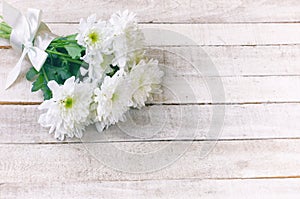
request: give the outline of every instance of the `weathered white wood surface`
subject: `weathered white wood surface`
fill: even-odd
[[[97,137],[96,142],[126,141],[177,140],[199,140],[208,139],[211,120],[214,108],[220,112],[222,105],[177,105],[165,106],[156,105],[138,110],[132,110],[128,120],[131,118],[135,121],[136,127],[138,132],[130,135],[126,134],[126,129],[124,124],[110,128]],[[239,139],[243,140],[252,139],[257,139],[300,138],[300,122],[295,122],[295,118],[300,118],[300,104],[296,103],[292,104],[255,104],[233,105],[227,105],[222,132],[211,139],[226,140],[232,140]],[[36,105],[28,105],[24,106],[18,105],[2,105],[0,113],[0,143],[58,143],[53,139],[53,135],[48,135],[48,129],[42,128],[37,122],[39,116],[42,112],[38,110]],[[91,127],[87,131],[87,135],[92,134],[94,136],[95,128]],[[66,142],[81,142],[77,139],[67,139]],[[153,126],[153,129],[146,131],[144,125]],[[159,133],[155,130],[161,127]],[[190,123],[182,123],[182,121],[187,121]],[[219,124],[224,121],[218,121]],[[141,138],[137,135],[143,135]]]
[[[208,89],[206,85],[206,80],[213,82],[217,80],[216,78],[210,78],[204,79],[200,76],[185,76],[181,77],[175,76],[167,76],[164,81],[164,94],[156,97],[153,103],[176,103],[174,104],[181,103],[253,103],[260,102],[258,103],[273,102],[300,102],[300,92],[291,92],[290,88],[295,90],[300,87],[300,76],[250,77],[223,77],[222,80],[225,92],[225,99],[221,99],[212,100]],[[4,90],[4,83],[7,78],[2,78],[1,90],[0,94],[1,98],[1,103],[8,104],[11,102],[42,102],[42,97],[41,93],[30,93],[31,83],[29,82],[25,83],[24,76],[20,76],[24,80],[17,82],[18,84],[14,85],[11,90]],[[237,92],[242,90],[246,91],[248,92]],[[181,86],[178,82],[182,82]]]
[[[3,89],[7,74],[12,69],[18,58],[9,46],[0,41],[0,198],[194,198],[299,198],[300,192],[300,155],[300,91],[300,9],[298,0],[261,0],[257,1],[235,0],[201,1],[197,0],[135,1],[98,1],[94,0],[78,1],[60,1],[6,0],[24,12],[29,6],[44,9],[44,19],[55,33],[62,35],[73,33],[76,29],[79,19],[95,12],[104,19],[117,10],[128,9],[137,12],[141,26],[146,35],[150,56],[159,59],[161,63],[173,70],[165,79],[165,85],[180,98],[176,99],[166,88],[163,96],[155,98],[154,104],[142,110],[133,112],[132,117],[137,125],[150,124],[150,134],[145,135],[146,127],[134,133],[124,131],[124,126],[116,126],[109,129],[88,145],[82,145],[79,140],[57,141],[36,123],[40,113],[36,108],[42,100],[40,94],[30,94],[31,83],[24,80],[24,73],[30,65],[24,64],[22,76],[8,91]],[[137,174],[118,171],[107,166],[105,160],[97,161],[93,154],[114,155],[108,150],[112,147],[135,154],[146,153],[162,149],[170,144],[191,145],[183,156],[166,168],[154,172]],[[212,100],[206,83],[218,80],[215,73],[211,72],[210,67],[216,67],[224,86],[225,100]],[[219,110],[221,114],[225,106],[225,115],[222,133],[212,138],[207,133],[211,122],[212,110]],[[219,140],[205,158],[201,154],[205,146],[213,147],[216,142],[214,138]],[[202,68],[201,75],[196,70],[197,64],[210,66]],[[120,157],[115,156],[119,164],[129,164]],[[138,162],[131,162],[131,168],[138,168]],[[94,128],[89,128],[88,133],[94,132]],[[184,130],[178,135],[181,126]],[[183,111],[187,119],[182,118]],[[196,63],[195,68],[189,63]],[[162,128],[157,132],[157,126]]]
[[[119,10],[129,9],[138,13],[141,22],[169,22],[176,23],[180,22],[191,23],[204,23],[227,22],[297,22],[300,20],[299,11],[300,7],[297,0],[287,0],[283,1],[277,0],[258,0],[254,1],[242,0],[223,0],[213,1],[187,0],[178,0],[152,1],[136,0],[122,1],[114,0],[110,1],[106,0],[100,2],[96,0],[83,1],[79,0],[67,0],[63,2],[58,0],[46,0],[42,1],[24,0],[5,0],[25,12],[29,6],[44,10],[44,18],[46,22],[77,22],[79,18],[95,13],[102,18],[106,18],[113,13]]]
[[[298,199],[299,195],[300,183],[300,179],[269,179],[259,180],[255,179],[223,180],[162,180],[136,181],[105,182],[97,182],[99,181],[83,183],[78,182],[66,183],[41,183],[37,184],[19,183],[5,183],[1,185],[3,198],[15,197],[36,199],[45,198],[70,198],[75,199],[88,198],[96,198],[100,199],[115,198],[123,199],[132,198],[151,198],[155,199],[164,198],[182,199],[199,198],[217,199],[232,198],[241,198],[245,199],[262,198],[267,198],[272,199],[281,198]],[[281,190],[276,192],[273,190]],[[238,192],[234,190],[239,190]]]
[[[163,142],[122,142],[112,143],[68,144],[1,144],[0,165],[0,176],[3,183],[40,183],[53,181],[66,183],[71,182],[110,181],[129,180],[172,179],[227,179],[231,178],[235,179],[252,178],[298,178],[300,163],[300,154],[299,140],[268,140],[234,141],[219,141],[207,156],[202,156],[203,147],[215,144],[208,141],[197,142],[199,141],[189,142],[184,141],[167,143]],[[123,160],[121,156],[117,155],[110,159],[109,158],[114,151],[105,150],[114,148],[126,153],[145,154],[152,152],[156,155],[165,155],[158,152],[170,144],[179,147],[187,147],[187,149],[179,159],[165,168],[155,167],[156,171],[145,173],[132,173],[114,170],[108,166],[116,163],[120,165],[126,164],[124,168],[135,166],[137,162]],[[98,160],[89,153],[103,153]],[[151,162],[150,158],[149,163],[158,165],[162,162]],[[85,148],[88,147],[89,151]]]
[[[215,47],[199,48],[195,47],[191,48],[186,47],[182,48],[178,47],[158,49],[154,49],[150,55],[162,61],[160,62],[173,71],[167,73],[163,83],[165,91],[163,95],[156,98],[154,103],[231,103],[276,102],[300,102],[300,92],[290,92],[290,90],[297,90],[300,86],[300,77],[297,72],[300,54],[299,46],[276,46],[274,47],[221,47],[221,53],[219,47]],[[8,90],[4,89],[6,78],[8,73],[14,66],[17,55],[13,53],[12,49],[1,49],[0,54],[7,58],[0,61],[0,83],[0,103],[4,103],[21,102],[25,103],[30,102],[41,102],[42,98],[40,93],[30,93],[31,83],[24,78],[25,72],[29,68],[29,64],[24,64],[23,73],[15,84]],[[207,85],[221,79],[209,73],[210,67],[215,67],[219,72],[224,89],[225,95],[225,99],[212,100]],[[203,69],[197,66],[205,65],[208,61],[208,67]],[[238,56],[238,52],[247,54],[244,56]],[[264,58],[272,55],[272,59],[266,59]],[[187,60],[193,60],[194,66]],[[234,55],[232,51],[237,51]],[[200,73],[196,70],[200,68]],[[261,55],[265,52],[264,56]]]
[[[195,70],[186,70],[186,67],[192,68],[191,66],[187,66],[187,62],[199,63],[198,66],[204,62],[211,60],[218,71],[221,77],[228,76],[275,76],[300,75],[300,72],[298,68],[300,60],[300,45],[277,45],[275,46],[219,46],[217,47],[213,46],[191,47],[192,46],[185,47],[181,46],[175,47],[152,47],[148,49],[147,53],[149,56],[157,58],[161,63],[171,67],[175,70],[182,74],[197,74]],[[0,71],[2,75],[7,74],[7,70],[13,67],[18,56],[12,49],[0,49]],[[206,72],[205,76],[213,76],[213,74],[209,74],[209,70],[207,69],[201,72]],[[28,63],[24,65],[25,69],[29,67]],[[270,56],[270,60],[266,58]]]
[[[200,45],[211,46],[242,45],[267,45],[300,44],[300,39],[298,36],[300,33],[300,28],[298,23],[273,23],[243,24],[237,23],[239,24],[141,24],[140,27],[145,33],[147,44],[153,46],[171,46]],[[53,32],[59,35],[73,34],[78,29],[78,24],[69,24],[64,23],[60,24],[48,24]]]

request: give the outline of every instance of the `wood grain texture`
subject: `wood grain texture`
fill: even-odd
[[[15,145],[3,144],[0,145],[1,152],[0,157],[0,178],[3,183],[28,183],[61,182],[67,183],[74,182],[139,180],[160,179],[184,179],[188,178],[211,179],[247,178],[294,177],[299,177],[300,158],[299,155],[300,149],[299,144],[299,140],[284,140],[236,141],[219,141],[215,146],[215,142],[154,142],[148,143],[142,142],[126,143],[92,143],[83,145],[81,144],[65,144],[45,145],[19,144]],[[163,157],[180,158],[173,163],[166,161]],[[144,162],[138,162],[134,159],[141,156],[138,154],[144,154],[143,158]],[[155,169],[155,172],[139,173],[147,168]],[[165,147],[172,147],[172,151],[164,151]],[[138,173],[127,173],[127,168]],[[167,167],[160,167],[165,163],[169,163]],[[177,154],[178,149],[183,155]],[[94,158],[91,154],[96,155],[98,159]],[[128,154],[132,159],[127,159]],[[185,153],[180,149],[186,149]],[[122,169],[118,171],[113,168]],[[116,164],[118,168],[114,167]]]
[[[24,198],[38,199],[43,198],[70,198],[74,199],[89,198],[100,198],[98,199],[115,198],[123,199],[132,198],[139,198],[143,199],[150,198],[156,199],[169,198],[179,199],[202,198],[213,199],[236,198],[251,199],[259,197],[273,199],[281,198],[298,199],[300,192],[300,179],[261,179],[225,180],[194,180],[154,180],[146,181],[98,182],[89,182],[57,183],[57,182],[33,184],[27,183],[3,183],[1,186],[1,193],[4,198],[10,198],[10,197],[23,199]]]
[[[275,0],[260,0],[256,1],[240,0],[220,0],[216,1],[182,0],[149,1],[137,0],[122,1],[110,0],[101,1],[93,0],[88,0],[84,1],[80,0],[73,1],[67,0],[63,2],[56,0],[35,1],[31,0],[6,0],[11,4],[24,12],[30,7],[38,8],[44,10],[44,14],[43,19],[47,22],[78,22],[80,18],[85,17],[93,13],[97,13],[99,17],[106,19],[113,13],[119,10],[128,9],[137,13],[141,22],[154,22],[195,23],[234,22],[291,22],[300,21],[299,6],[295,0],[287,0],[283,1]]]
[[[207,66],[214,66],[221,77],[226,76],[283,76],[292,75],[290,76],[300,75],[300,71],[298,67],[300,60],[300,45],[285,45],[283,46],[207,46],[197,47],[193,46],[183,47],[185,46],[171,47],[161,47],[159,46],[146,48],[147,52],[147,56],[158,59],[161,64],[168,66],[181,73],[182,74],[197,74],[196,70],[191,68],[190,63],[194,64],[195,68],[200,69],[203,76],[212,76],[216,74],[210,72],[210,68],[200,67],[208,62]],[[5,70],[11,69],[16,63],[18,56],[12,49],[0,49],[0,73],[6,74]],[[28,69],[29,65],[27,62],[24,66],[24,71]]]
[[[95,128],[88,128],[84,141],[94,141],[84,145],[77,139],[58,142],[42,128],[38,125],[37,120],[41,112],[36,109],[41,100],[41,93],[30,93],[31,83],[24,79],[25,71],[29,68],[29,64],[24,64],[22,75],[10,89],[5,91],[4,86],[7,74],[17,61],[18,57],[13,53],[8,44],[0,40],[0,198],[223,198],[298,198],[300,193],[300,155],[300,124],[298,120],[300,116],[300,69],[300,8],[298,0],[260,0],[256,1],[242,0],[225,0],[211,1],[189,0],[139,1],[93,0],[58,1],[6,0],[24,13],[28,7],[43,8],[44,14],[43,19],[57,35],[67,35],[75,32],[80,18],[96,13],[100,18],[107,19],[114,11],[128,9],[137,13],[140,25],[145,34],[150,57],[156,58],[163,64],[169,67],[169,72],[164,81],[164,96],[156,96],[153,104],[139,111],[132,111],[128,123],[121,123],[94,137]],[[225,106],[223,130],[219,136],[211,136],[208,131],[214,109],[220,116]],[[224,87],[225,99],[212,100],[208,84],[214,85],[218,79],[220,74]],[[163,169],[162,163],[168,160],[171,164]],[[153,168],[154,172],[140,172],[145,169]],[[171,157],[181,157],[174,163]],[[214,66],[219,74],[212,71]],[[135,127],[130,126],[130,121],[134,123]],[[221,124],[219,120],[213,127]],[[0,1],[0,16],[2,11]],[[142,173],[125,172],[134,171]]]
[[[160,62],[167,66],[173,67],[177,71],[183,74],[197,74],[195,69],[191,70],[188,63],[192,63],[196,69],[200,70],[203,76],[212,76],[216,75],[210,69],[210,67],[200,67],[204,65],[212,66],[211,61],[221,77],[228,76],[285,76],[292,75],[290,76],[300,75],[300,71],[298,67],[300,62],[300,45],[286,45],[278,46],[210,46],[194,47],[190,46],[186,47],[181,46],[177,47],[162,47],[150,48],[149,56],[158,58]]]
[[[300,102],[300,92],[290,92],[290,90],[297,90],[300,86],[300,76],[280,76],[258,77],[222,77],[221,80],[224,88],[225,98],[219,97],[221,98],[212,99],[211,92],[222,92],[222,88],[214,88],[214,90],[209,90],[207,84],[213,85],[214,83],[219,81],[220,79],[216,77],[204,77],[200,75],[184,75],[167,73],[163,81],[163,94],[156,96],[151,103],[158,104],[164,103],[165,104],[176,104],[199,103],[210,103],[214,104],[219,103],[255,103],[278,102]],[[20,76],[19,80],[8,90],[4,90],[4,84],[7,76],[2,74],[0,89],[0,101],[2,104],[17,103],[33,103],[31,102],[39,103],[43,100],[41,92],[35,93],[30,93],[31,83],[24,79],[24,75]]]
[[[97,133],[95,127],[89,127],[85,133],[87,140],[92,140],[96,142],[140,141],[169,140],[219,139],[220,140],[247,139],[300,138],[300,124],[296,121],[300,116],[300,104],[254,104],[250,105],[227,105],[223,125],[222,124],[223,120],[219,120],[217,123],[212,123],[213,108],[219,115],[223,107],[219,105],[208,105],[204,106],[190,105],[155,106],[147,107],[140,110],[131,110],[127,122],[111,127],[102,133]],[[0,143],[64,143],[54,139],[53,136],[48,134],[48,129],[43,128],[37,123],[39,115],[43,112],[37,110],[37,106],[29,106],[2,105],[0,108]],[[219,135],[213,136],[209,130],[211,125],[216,125],[221,124],[223,128]],[[78,142],[81,140],[75,139],[68,139],[64,142]],[[129,125],[132,119],[134,125]]]
[[[250,45],[288,45],[300,44],[300,26],[296,23],[275,23],[271,24],[267,23],[257,24],[245,24],[240,24],[140,24],[140,27],[145,34],[147,44],[153,46],[174,46],[199,45],[203,46]],[[52,31],[58,35],[67,35],[77,33],[78,24],[48,24]],[[0,46],[4,47],[8,45],[0,41]]]
[[[289,88],[296,90],[300,85],[299,71],[297,68],[299,61],[300,53],[299,46],[269,46],[267,47],[207,47],[203,48],[193,47],[171,47],[155,48],[149,51],[150,56],[159,60],[162,64],[168,68],[164,82],[164,95],[156,98],[154,103],[241,103],[266,102],[296,102],[300,101],[300,92],[290,92]],[[24,63],[22,74],[15,84],[9,90],[3,90],[8,72],[13,68],[18,57],[14,54],[12,49],[1,49],[0,55],[5,58],[0,60],[0,102],[20,102],[24,103],[37,102],[41,102],[42,98],[40,93],[30,93],[31,83],[25,80],[24,76],[30,65]],[[212,84],[219,79],[213,71],[212,73],[210,67],[216,68],[220,76],[223,83],[225,94],[225,99],[215,100],[211,98],[207,84]],[[272,59],[263,59],[268,56],[272,56]],[[239,92],[247,90],[247,93]]]

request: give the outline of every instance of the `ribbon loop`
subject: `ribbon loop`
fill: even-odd
[[[20,58],[16,65],[8,75],[5,89],[9,88],[16,80],[21,72],[21,68],[23,61],[27,55],[31,63],[36,70],[39,71],[45,62],[48,55],[45,51],[51,42],[57,35],[52,34],[48,27],[43,23],[42,24],[41,19],[42,11],[35,9],[28,9],[27,16],[22,15],[18,10],[8,4],[4,2],[3,5],[3,15],[4,19],[12,28],[10,39],[10,43],[14,49],[22,53]]]

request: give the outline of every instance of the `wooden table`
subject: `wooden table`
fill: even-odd
[[[158,35],[148,35],[149,55],[177,71],[165,78],[173,92],[183,94],[175,99],[165,90],[164,96],[156,98],[148,107],[137,112],[135,119],[137,124],[147,122],[151,125],[159,124],[163,126],[156,135],[134,139],[121,133],[114,127],[105,132],[106,137],[95,141],[92,146],[104,149],[103,153],[110,154],[105,149],[112,147],[135,154],[161,149],[171,144],[186,144],[187,149],[178,160],[164,168],[158,168],[152,172],[123,172],[130,167],[132,171],[140,166],[140,162],[129,162],[116,155],[120,168],[111,168],[108,162],[96,159],[78,139],[58,141],[37,123],[40,112],[36,109],[42,100],[41,93],[30,93],[31,83],[24,80],[24,73],[10,89],[4,90],[7,73],[12,69],[18,58],[9,46],[1,45],[0,50],[0,198],[299,198],[300,194],[300,39],[300,3],[294,0],[221,0],[217,1],[183,0],[148,1],[144,0],[126,1],[67,0],[63,1],[53,0],[38,1],[28,0],[6,0],[24,13],[28,7],[43,8],[44,14],[43,18],[55,33],[65,35],[75,31],[80,18],[95,12],[100,18],[107,19],[114,11],[128,9],[138,13],[139,21],[143,29],[152,28],[177,32],[194,41],[194,43],[183,43],[178,39],[157,40]],[[197,61],[210,60],[220,76],[196,73],[192,70],[188,61]],[[216,91],[210,90],[206,83],[221,78],[225,97],[212,100],[211,93]],[[184,87],[178,83],[178,78],[183,78],[193,90],[194,98],[184,92]],[[216,136],[212,137],[204,133],[215,125],[222,125],[222,132]],[[221,110],[225,110],[224,120],[212,121],[212,110]],[[178,110],[187,113],[188,120],[178,116]],[[184,127],[183,133],[176,137],[179,124]],[[201,154],[204,145],[210,147],[206,155]],[[147,121],[150,111],[154,116],[151,121]],[[155,162],[149,160],[150,164],[155,167]],[[160,157],[165,157],[166,152],[162,152]],[[24,71],[30,66],[25,63]]]

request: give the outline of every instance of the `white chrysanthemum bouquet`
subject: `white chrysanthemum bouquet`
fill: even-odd
[[[87,20],[81,19],[77,34],[64,37],[51,36],[53,35],[44,23],[40,22],[33,33],[29,31],[35,37],[26,37],[16,42],[17,36],[22,37],[16,29],[21,24],[13,24],[9,17],[4,17],[4,21],[0,23],[0,37],[9,39],[13,47],[15,43],[22,43],[22,56],[27,54],[33,66],[27,73],[26,78],[33,82],[32,92],[42,90],[45,100],[38,108],[47,111],[39,117],[39,123],[44,127],[50,127],[50,133],[54,133],[55,138],[62,140],[66,137],[74,137],[81,138],[87,125],[95,124],[99,132],[120,121],[124,121],[126,112],[131,108],[140,108],[144,106],[147,99],[154,93],[161,93],[160,85],[164,73],[160,70],[157,60],[149,59],[145,56],[143,34],[139,28],[134,14],[127,11],[113,14],[109,21],[96,20],[96,15],[90,16]],[[9,77],[7,88],[12,84],[18,75],[11,73]],[[22,16],[30,30],[32,25],[30,18]],[[35,9],[30,10],[28,16],[35,13]],[[44,52],[47,53],[44,60],[40,61]],[[15,9],[6,4],[6,9]],[[47,45],[40,45],[48,39]],[[37,56],[40,52],[41,56]]]

